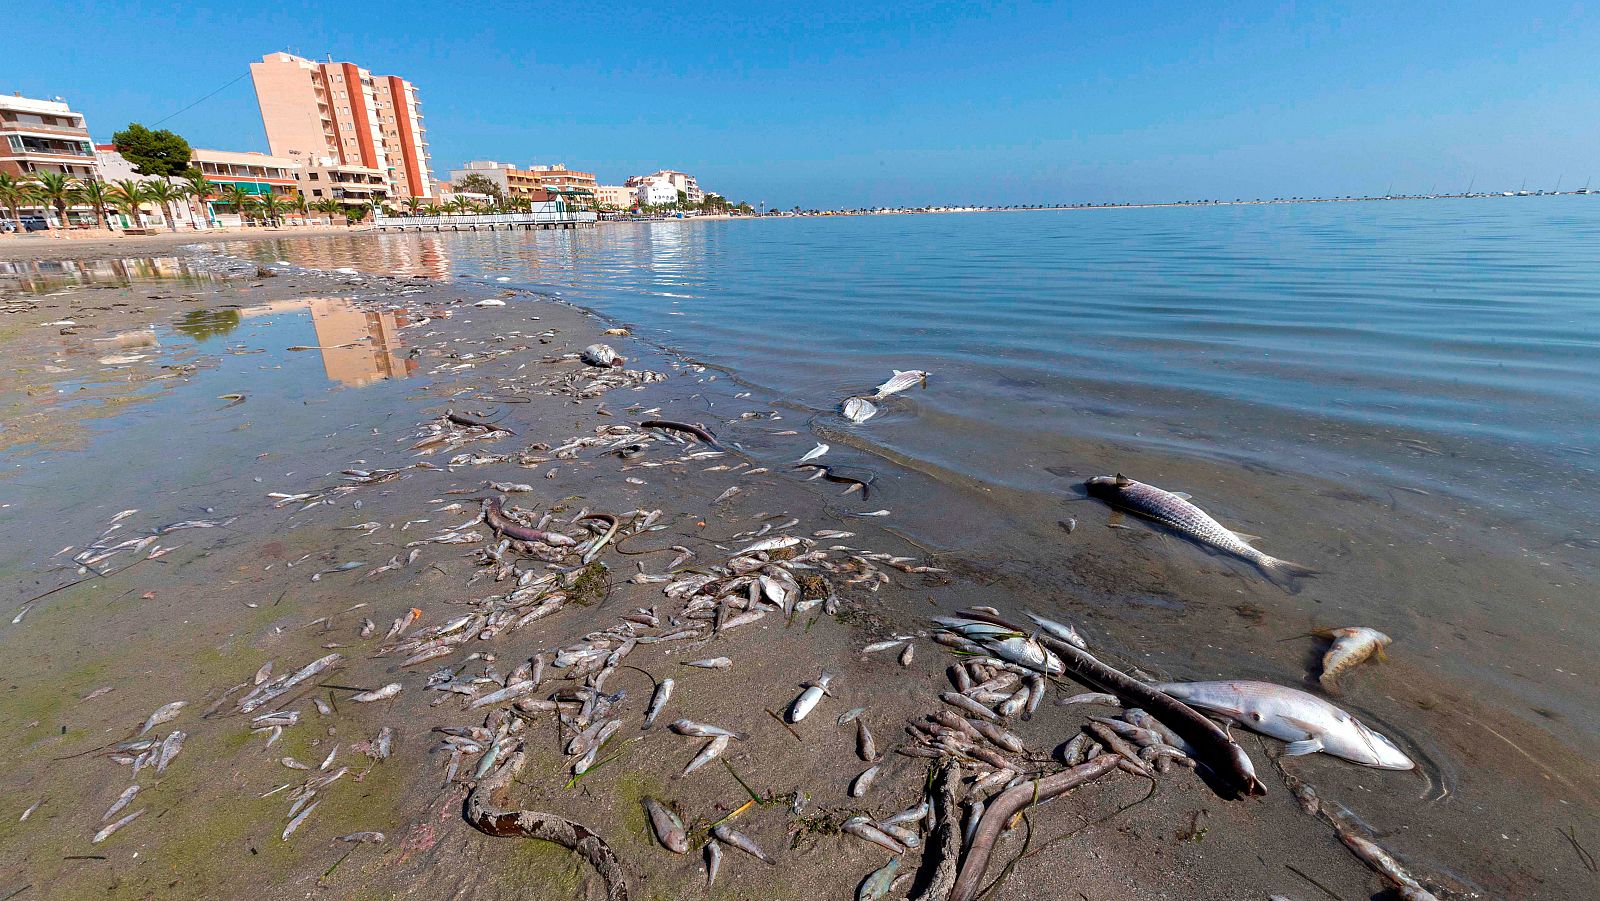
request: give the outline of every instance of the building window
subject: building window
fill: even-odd
[[[323,195],[321,189],[313,189],[311,194],[315,197],[322,197]]]

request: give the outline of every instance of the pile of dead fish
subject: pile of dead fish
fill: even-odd
[[[91,839],[91,843],[98,844],[143,815],[148,808],[140,807],[116,819],[119,813],[130,806],[142,789],[138,780],[142,770],[148,770],[157,776],[163,774],[182,750],[187,734],[180,730],[174,730],[163,736],[149,736],[152,730],[177,718],[186,705],[185,701],[175,701],[162,706],[150,715],[133,738],[112,745],[109,749],[109,759],[114,763],[130,766],[132,783],[121,793],[101,818],[103,825]]]

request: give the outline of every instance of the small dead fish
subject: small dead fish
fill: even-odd
[[[386,837],[383,832],[369,831],[357,832],[338,837],[337,840],[343,842],[360,844],[361,843],[381,843],[385,841]]]
[[[715,838],[764,862],[770,864],[775,862],[751,838],[736,830],[726,823],[719,823],[712,831]]]
[[[474,710],[495,704],[516,700],[530,693],[537,687],[537,683],[530,680],[524,680],[513,683],[502,689],[490,693],[474,700],[468,705],[467,710]]]
[[[653,694],[643,722],[643,729],[649,729],[653,727],[654,722],[673,692],[675,685],[674,680],[668,678],[660,681]]]
[[[737,486],[733,486],[725,490],[715,499],[711,503],[715,505],[731,498],[743,490]]]
[[[864,719],[857,719],[857,753],[862,760],[870,762],[877,759],[876,743],[873,736]]]
[[[838,725],[843,726],[858,718],[866,711],[866,707],[857,707],[843,713],[838,719]]]
[[[829,452],[831,448],[828,444],[819,442],[813,449],[809,451],[796,461],[798,463],[804,463],[820,457]]]
[[[892,377],[882,384],[878,386],[872,398],[880,400],[891,395],[908,389],[919,384],[925,387],[928,373],[921,370],[910,370],[906,371],[894,370]]]
[[[915,646],[908,643],[899,656],[898,662],[903,667],[909,667],[913,661]]]
[[[137,734],[142,735],[148,732],[155,727],[175,719],[181,709],[186,706],[186,701],[175,701],[162,706],[149,717]]]
[[[685,719],[681,719],[671,724],[670,729],[677,734],[695,737],[701,737],[712,738],[720,736],[726,736],[743,740],[748,737],[747,733],[728,730],[716,726],[700,723]]]
[[[142,788],[137,784],[133,784],[123,791],[102,817],[102,821],[108,821],[131,802]]]
[[[844,417],[854,423],[862,423],[876,415],[878,411],[876,405],[866,398],[862,397],[850,397],[845,400],[841,406],[841,412]]]
[[[18,822],[24,822],[44,804],[46,799],[42,798],[26,809],[19,818]]]
[[[690,774],[721,755],[725,750],[731,740],[731,736],[723,735],[712,738],[686,767],[683,772],[685,776]]]
[[[974,715],[986,720],[997,720],[995,712],[965,695],[954,692],[944,692],[939,696],[942,701],[963,711]]]
[[[350,561],[328,569],[319,571],[311,577],[311,582],[320,581],[320,577],[324,575],[346,572],[361,568],[368,564],[363,561]]]
[[[187,734],[181,731],[174,731],[163,740],[156,761],[156,774],[162,773],[181,751]]]
[[[104,827],[95,834],[91,841],[92,844],[97,844],[102,842],[119,830],[144,814],[148,808],[141,808]]]
[[[361,639],[369,638],[375,633],[375,624],[373,620],[369,618],[363,618],[360,624],[358,635]]]
[[[871,788],[879,771],[879,765],[873,765],[859,774],[852,782],[849,788],[849,793],[852,798],[859,798],[865,795]]]
[[[1073,626],[1055,621],[1029,611],[1028,617],[1044,632],[1074,647],[1084,650],[1089,650],[1086,642]]]
[[[802,721],[814,708],[827,691],[834,674],[829,671],[824,670],[816,681],[812,683],[794,699],[789,709],[787,718],[790,723],[797,723]]]
[[[321,801],[319,800],[312,803],[299,812],[286,826],[281,836],[281,840],[287,841],[291,834],[296,831],[316,808],[320,805]]]
[[[642,801],[656,838],[664,848],[678,854],[686,854],[689,848],[686,831],[682,821],[673,811],[655,799],[647,796]]]
[[[856,816],[846,820],[841,827],[841,831],[878,845],[898,855],[906,852],[905,846],[892,836],[875,826],[865,816]]]
[[[719,873],[722,860],[722,855],[719,842],[712,840],[706,844],[704,852],[707,875],[707,887],[711,886],[715,881]]]
[[[1393,640],[1385,634],[1367,627],[1347,627],[1338,629],[1318,630],[1315,634],[1333,639],[1333,643],[1323,657],[1323,671],[1319,679],[1324,688],[1331,692],[1337,692],[1337,679],[1345,671],[1374,656],[1380,661],[1385,659],[1384,650]]]
[[[360,693],[351,697],[351,701],[359,703],[367,703],[394,697],[400,693],[403,687],[401,683],[394,682],[377,689]]]
[[[716,657],[693,661],[688,661],[682,662],[683,665],[700,668],[711,669],[726,669],[731,668],[733,661],[727,657]]]
[[[900,858],[895,857],[882,867],[867,876],[860,885],[856,895],[857,901],[878,901],[889,893],[899,868]]]

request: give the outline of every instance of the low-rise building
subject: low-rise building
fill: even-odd
[[[368,203],[375,208],[391,199],[391,187],[387,171],[382,169],[342,163],[336,157],[314,157],[309,165],[303,166],[297,186],[313,208],[320,201],[337,200],[346,208]]]
[[[81,180],[93,180],[99,178],[93,145],[83,115],[73,111],[63,99],[41,100],[14,95],[0,97],[0,170],[15,176],[27,176],[49,172],[62,173]]]
[[[637,203],[637,197],[635,189],[622,185],[599,185],[596,189],[596,203],[603,209],[627,210],[635,207]]]
[[[679,190],[667,177],[641,177],[638,184],[634,186],[638,202],[641,206],[656,206],[674,204],[679,201]]]
[[[532,166],[526,169],[519,169],[513,164],[489,160],[475,160],[466,162],[463,168],[450,171],[451,183],[459,183],[468,176],[479,175],[498,185],[507,197],[525,197],[536,201],[548,199],[551,195],[563,195],[583,206],[592,206],[597,192],[597,182],[594,173],[569,170],[562,164]]]
[[[705,195],[694,176],[675,170],[660,170],[649,175],[630,177],[625,184],[632,187],[636,187],[648,180],[657,179],[665,180],[672,185],[675,192],[681,192],[686,195],[686,201],[690,204],[700,204],[704,199]]]
[[[238,214],[224,201],[225,192],[234,187],[259,198],[270,193],[288,205],[299,192],[300,166],[292,160],[255,152],[240,152],[193,148],[191,156],[192,167],[200,171],[215,187],[203,201],[204,209],[196,209],[192,199],[174,207],[175,220],[179,226],[204,227],[214,224],[238,225]],[[154,181],[158,177],[141,175],[111,144],[96,144],[95,154],[101,180],[111,182],[123,180]],[[165,225],[165,212],[156,205],[147,205],[147,224]]]

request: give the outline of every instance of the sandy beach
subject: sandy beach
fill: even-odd
[[[10,598],[0,636],[0,742],[12,750],[0,834],[0,898],[553,898],[605,897],[598,871],[556,843],[483,835],[463,817],[471,791],[521,748],[510,804],[579,821],[615,850],[634,898],[846,898],[892,854],[841,829],[855,815],[879,820],[922,801],[932,766],[906,727],[939,709],[961,658],[931,639],[929,617],[984,605],[1021,618],[1017,577],[982,559],[917,546],[880,520],[833,505],[847,484],[792,470],[813,436],[718,372],[612,330],[618,325],[568,304],[490,283],[266,268],[188,249],[193,234],[96,241],[0,240],[0,259],[90,264],[110,255],[167,259],[169,268],[7,275],[3,288],[0,445],[14,456],[0,527],[13,540],[0,568]],[[1393,897],[1393,887],[1339,842],[1332,820],[1361,829],[1368,806],[1438,787],[1320,756],[1280,759],[1281,743],[1235,731],[1268,794],[1231,801],[1182,765],[1147,777],[1116,770],[1026,815],[998,841],[982,884],[1000,881],[990,898],[1216,899]],[[1372,835],[1440,898],[1572,896],[1500,853],[1488,831],[1450,860],[1417,855],[1439,843],[1393,831]],[[1022,750],[1004,752],[1013,776],[1061,771],[1060,748],[1110,707],[1054,702],[1089,688],[1052,678],[1035,713],[1005,719]],[[130,775],[145,718],[175,700],[185,705],[142,737],[185,735],[163,771]],[[939,866],[929,830],[902,856],[896,897],[918,897]],[[735,827],[774,859],[766,864],[724,842],[718,879],[709,885],[702,849],[716,823]],[[689,831],[689,854],[661,848],[642,805],[649,797],[675,808]],[[567,535],[577,550],[505,534],[480,518],[485,498],[521,513],[513,525]],[[1437,679],[1398,662],[1388,672],[1392,692],[1416,710],[1443,690]],[[709,765],[683,772],[708,742],[668,728],[681,718],[741,732]],[[597,697],[620,725],[575,776]],[[781,587],[745,578],[717,608],[694,607],[701,586],[759,572]],[[827,670],[830,690],[802,722],[785,722],[792,701]],[[246,700],[322,658],[337,661],[260,705]],[[576,355],[602,340],[627,359],[615,370],[586,366]],[[525,680],[528,710],[472,700]],[[640,423],[656,420],[705,425],[718,446]],[[668,677],[676,686],[653,728],[642,728],[646,706]],[[1554,825],[1522,847],[1571,857]],[[1504,792],[1544,791],[1550,778],[1524,771]],[[1107,663],[1131,669],[1116,636],[1098,636]],[[1574,796],[1594,798],[1594,774],[1565,773]],[[876,751],[862,754],[858,724],[840,716],[858,707]],[[1497,714],[1458,697],[1455,708],[1499,726]],[[1317,813],[1289,787],[1303,780],[1323,798]],[[95,833],[136,810],[144,813],[96,844]],[[1517,735],[1533,757],[1548,758],[1538,736]],[[1449,746],[1441,755],[1470,766],[1473,749]],[[142,787],[114,817],[105,813],[132,784]],[[228,241],[284,236],[255,229]],[[723,669],[684,665],[724,656]],[[875,765],[871,789],[850,790]]]

